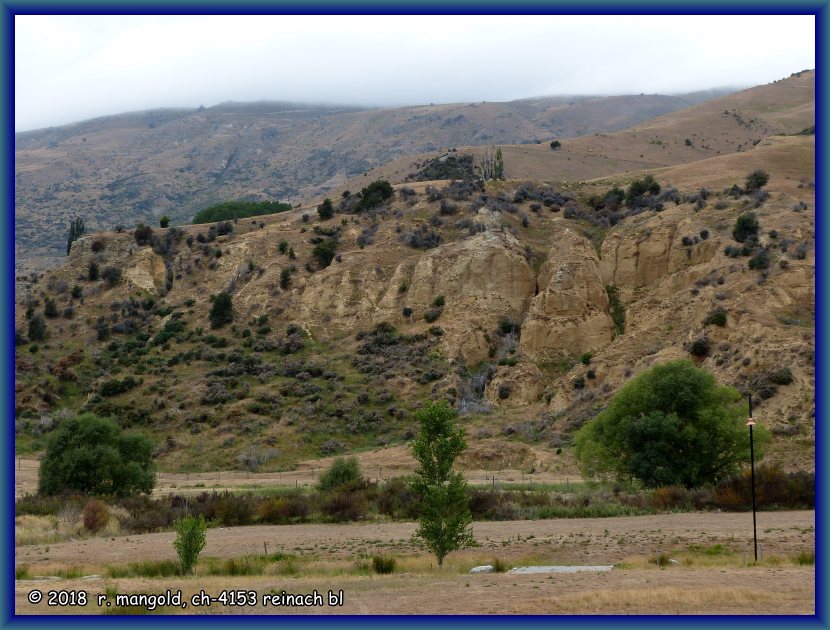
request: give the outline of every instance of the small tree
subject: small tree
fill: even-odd
[[[213,303],[209,316],[210,323],[212,328],[220,328],[233,320],[233,312],[232,299],[231,295],[225,292],[221,292],[211,298]]]
[[[437,561],[440,567],[446,554],[472,543],[470,524],[472,520],[466,489],[466,482],[461,474],[452,471],[453,463],[466,446],[462,430],[455,427],[454,421],[458,414],[444,401],[428,404],[415,415],[420,424],[420,432],[413,446],[414,455],[419,463],[411,487],[420,498],[419,528],[416,533],[436,556]]]
[[[496,150],[494,161],[494,179],[500,180],[504,180],[504,164],[501,147]]]
[[[323,202],[317,207],[317,210],[320,220],[323,221],[330,219],[334,216],[334,208],[332,202],[329,198],[325,198]]]
[[[161,228],[167,228],[169,227],[170,219],[167,215],[162,215],[159,219],[159,224]]]
[[[197,561],[199,555],[206,545],[206,532],[207,526],[203,515],[199,514],[198,516],[189,516],[178,520],[173,524],[177,534],[173,544],[179,558],[182,573],[191,573]]]
[[[557,140],[551,141],[550,146],[551,150],[557,150],[561,148],[561,142]]]
[[[68,256],[71,250],[72,243],[83,235],[85,230],[83,219],[78,217],[71,221],[69,231],[67,245],[67,254]]]

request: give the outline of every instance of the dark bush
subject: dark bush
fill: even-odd
[[[404,233],[401,237],[405,245],[415,248],[422,249],[428,249],[436,247],[442,242],[442,238],[440,234],[431,230],[428,226],[423,224],[414,230]]]
[[[748,240],[754,240],[757,236],[760,227],[755,212],[743,212],[737,219],[732,232],[733,238],[738,242],[743,243]]]
[[[337,240],[326,240],[316,245],[312,252],[313,257],[316,259],[321,268],[325,268],[330,265],[336,254],[337,244]]]
[[[703,325],[716,325],[722,327],[726,326],[727,317],[727,313],[725,309],[721,307],[718,307],[710,312],[703,321]]]
[[[317,208],[318,215],[321,221],[324,221],[330,219],[334,216],[334,208],[331,199],[325,198],[324,200]]]
[[[233,320],[233,308],[231,295],[224,292],[212,296],[212,305],[209,317],[212,328],[220,328]]]
[[[142,223],[140,223],[136,228],[134,232],[134,236],[137,246],[145,246],[150,244],[153,232],[151,227]]]
[[[88,280],[93,281],[97,280],[99,276],[99,269],[98,264],[94,261],[90,261],[88,268]]]
[[[113,287],[117,285],[121,280],[122,272],[121,268],[116,266],[106,266],[101,273],[101,278],[106,282],[109,287]]]
[[[704,357],[708,356],[711,350],[711,341],[705,336],[700,337],[689,344],[689,352],[693,355],[699,357]]]
[[[433,323],[439,318],[442,313],[443,308],[437,307],[432,307],[427,309],[424,313],[424,320],[428,323]]]
[[[755,254],[749,259],[747,264],[750,269],[764,270],[769,268],[771,259],[769,251],[766,248],[757,250]]]
[[[767,172],[761,169],[758,169],[749,174],[746,179],[745,184],[747,193],[754,191],[761,188],[767,184],[769,180],[769,176]]]

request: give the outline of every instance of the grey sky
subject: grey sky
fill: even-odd
[[[402,105],[434,102],[499,101],[542,95],[570,94],[677,93],[717,87],[740,87],[766,83],[815,66],[815,18],[811,16],[181,16],[20,16],[15,16],[15,129],[19,131],[68,123],[97,116],[160,107],[214,105],[223,101],[283,100],[368,105]]]

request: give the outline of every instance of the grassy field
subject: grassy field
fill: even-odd
[[[450,554],[442,568],[413,538],[415,523],[238,527],[209,530],[205,549],[193,575],[178,576],[171,533],[94,539],[48,545],[26,545],[17,547],[16,613],[21,614],[148,614],[274,614],[606,614],[610,613],[687,614],[811,614],[814,610],[814,511],[762,513],[759,524],[762,558],[757,564],[752,561],[750,515],[743,513],[702,513],[592,519],[474,523],[477,546]],[[215,597],[231,588],[256,592],[256,604],[232,608],[215,602],[209,608],[171,607],[156,609],[97,606],[97,595],[104,594],[112,604],[116,593],[163,593],[181,591],[185,602],[201,590]],[[470,567],[494,563],[502,566],[614,564],[611,572],[558,575],[469,574]],[[309,593],[316,589],[326,597],[328,590],[345,592],[343,607],[275,608],[261,604],[265,594]],[[26,598],[31,589],[48,590],[84,589],[91,598],[87,608],[32,605]],[[392,573],[379,576],[371,565],[374,554],[395,559]]]

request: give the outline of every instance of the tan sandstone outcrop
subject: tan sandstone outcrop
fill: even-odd
[[[530,307],[522,327],[520,349],[523,354],[534,360],[585,352],[607,345],[613,338],[614,326],[608,311],[608,299],[598,268],[598,259],[590,243],[583,237],[566,228],[558,237],[539,273],[538,281],[539,293],[531,302]]]
[[[683,245],[683,236],[693,238],[699,234],[701,227],[689,220],[678,223],[665,223],[628,232],[616,231],[609,235],[603,243],[599,270],[604,284],[630,288],[645,287],[684,268],[694,266],[712,259],[719,245],[715,239],[701,240],[690,245]]]

